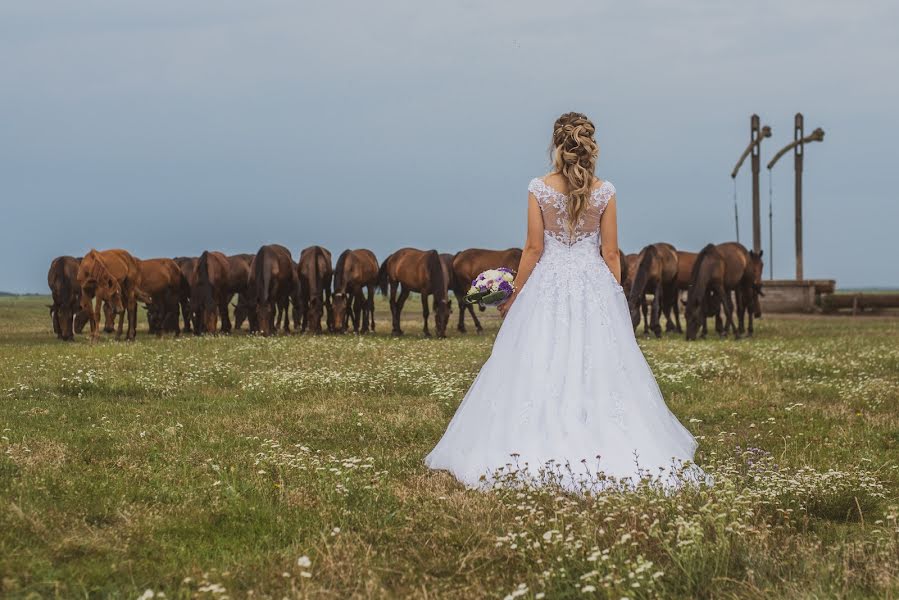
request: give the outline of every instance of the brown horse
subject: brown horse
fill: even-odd
[[[687,320],[686,340],[695,340],[700,329],[705,332],[706,317],[714,313],[716,320],[716,329],[721,337],[726,336],[729,328],[736,332],[732,318],[733,307],[729,291],[735,287],[741,277],[734,278],[733,271],[728,275],[728,262],[723,252],[713,244],[708,244],[698,254],[694,263],[684,312]],[[722,329],[720,323],[720,312],[717,307],[718,302],[723,303],[726,320]]]
[[[673,245],[665,243],[649,244],[641,250],[638,265],[632,281],[628,302],[634,328],[639,324],[641,302],[645,302],[645,295],[650,292],[654,296],[651,309],[649,328],[657,338],[661,337],[660,312],[665,309],[670,324],[670,304],[676,300],[677,255]]]
[[[481,273],[489,269],[505,267],[517,272],[522,254],[522,250],[518,248],[510,248],[505,250],[470,249],[461,251],[454,256],[452,267],[452,289],[458,303],[460,313],[457,328],[459,332],[466,332],[464,320],[466,310],[470,313],[478,334],[484,330],[475,314],[473,306],[464,302],[464,297],[468,292],[472,282]]]
[[[280,244],[263,245],[254,257],[251,264],[248,282],[248,296],[255,309],[260,332],[266,337],[276,331],[282,316],[284,320],[283,329],[286,334],[290,331],[289,318],[289,305],[291,296],[295,294],[297,285],[296,268],[289,250]],[[276,311],[279,317],[276,323]]]
[[[188,292],[180,301],[180,306],[183,319],[183,331],[189,334],[192,330],[192,312],[190,306],[190,302],[189,281],[196,267],[198,257],[177,257],[173,259],[179,267],[183,276],[188,283]]]
[[[76,276],[81,289],[81,309],[88,311],[91,330],[91,340],[96,342],[99,338],[98,327],[102,302],[108,302],[114,314],[120,315],[116,339],[121,338],[124,313],[128,313],[128,325],[127,340],[135,340],[137,321],[137,302],[139,298],[149,303],[152,300],[141,291],[141,274],[138,260],[125,250],[118,249],[102,251],[92,250],[82,259]]]
[[[757,253],[748,250],[741,244],[737,242],[726,242],[716,246],[723,255],[727,263],[728,275],[725,287],[727,291],[733,290],[736,301],[736,309],[738,320],[737,338],[747,332],[744,326],[744,318],[748,311],[748,336],[753,336],[753,318],[761,316],[760,304],[758,298],[761,294],[761,280],[763,269],[762,252]]]
[[[430,337],[428,326],[428,297],[432,295],[435,314],[435,325],[437,337],[442,338],[446,337],[446,329],[450,313],[448,296],[449,278],[436,250],[425,251],[411,248],[404,248],[392,254],[383,262],[379,270],[379,284],[382,293],[386,295],[389,287],[393,335],[398,336],[403,335],[400,325],[401,312],[410,292],[419,292],[421,296],[424,325],[424,336]],[[398,298],[396,292],[402,287]]]
[[[198,259],[194,269],[189,278],[190,290],[190,303],[193,319],[193,331],[196,336],[205,333],[216,334],[218,330],[218,321],[220,317],[223,325],[228,321],[228,302],[230,298],[228,291],[228,281],[229,267],[227,259],[223,253],[216,251],[204,251]]]
[[[379,266],[374,253],[367,249],[345,250],[338,258],[334,274],[334,289],[332,300],[335,332],[344,333],[348,330],[348,321],[352,320],[354,333],[360,333],[360,324],[362,334],[375,330],[374,303],[375,289],[378,283],[378,274]],[[366,299],[364,292],[367,287],[368,296]]]
[[[82,327],[88,316],[81,310],[80,303],[81,289],[76,278],[81,259],[69,256],[59,256],[52,261],[48,274],[48,284],[50,288],[53,302],[50,308],[53,329],[58,338],[65,341],[70,341],[74,339],[74,329],[73,320],[83,319],[79,322]]]
[[[229,291],[230,295],[237,294],[237,302],[235,306],[234,316],[235,320],[234,328],[240,330],[245,319],[249,321],[250,333],[258,330],[255,307],[250,300],[249,289],[250,269],[254,256],[250,254],[235,254],[227,257],[229,265]]]
[[[295,302],[295,323],[297,318],[301,318],[301,332],[308,330],[314,334],[322,334],[321,318],[326,312],[326,322],[329,332],[334,332],[334,323],[331,302],[331,286],[333,274],[331,253],[326,249],[320,246],[312,246],[302,250],[297,265],[297,294]]]
[[[143,291],[151,297],[152,301],[147,307],[148,321],[151,333],[161,336],[163,332],[171,331],[180,336],[179,313],[179,308],[183,298],[189,296],[190,287],[179,266],[174,260],[166,258],[139,260]]]

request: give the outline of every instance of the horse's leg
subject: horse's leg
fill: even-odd
[[[729,292],[725,290],[722,285],[720,290],[720,294],[723,299],[724,310],[725,314],[724,325],[724,336],[726,337],[728,331],[732,331],[735,337],[738,338],[738,333],[733,318],[733,309],[734,311],[733,301]]]
[[[399,282],[391,282],[389,290],[390,297],[389,302],[391,310],[392,322],[392,334],[396,336],[403,335],[400,325],[400,308],[397,294],[399,287]]]
[[[118,324],[116,334],[116,341],[120,340],[123,332],[123,325],[125,316],[127,313],[127,306],[125,306],[122,313],[119,314],[118,320]],[[130,318],[129,321],[130,324]]]
[[[683,333],[680,318],[680,311],[679,307],[680,301],[680,290],[675,286],[673,305],[673,308],[676,325],[676,331],[678,334]]]
[[[744,323],[744,314],[746,306],[743,294],[742,289],[735,289],[734,294],[735,293],[737,317],[739,326],[738,329],[737,338],[742,337],[745,332]]]
[[[370,318],[368,307],[368,302],[365,295],[365,288],[361,286],[355,291],[354,308],[355,308],[354,313],[356,316],[356,321],[361,327],[361,332],[363,334],[367,333],[370,327]],[[359,333],[360,331],[354,324],[354,331]]]
[[[365,299],[364,288],[361,287],[354,291],[353,298],[353,305],[352,309],[354,333],[359,334],[361,325],[361,333],[364,334],[368,331],[369,325],[369,320],[367,300]]]
[[[459,310],[459,318],[458,322],[457,329],[460,333],[466,333],[466,328],[465,324],[464,319],[466,308],[466,304],[462,297],[457,297],[458,304]]]
[[[656,286],[652,306],[651,323],[650,328],[658,339],[661,337],[660,314],[660,308],[662,300],[662,285],[661,282]]]
[[[677,331],[672,319],[671,315],[672,307],[676,312],[676,303],[675,290],[673,290],[671,284],[663,286],[663,308],[666,321],[665,332]]]
[[[369,311],[370,319],[370,331],[375,332],[375,285],[368,285],[368,293],[367,310]]]
[[[395,330],[397,335],[403,335],[403,332],[400,326],[402,310],[407,299],[411,291],[404,286],[401,287],[399,296],[396,302]],[[398,288],[400,285],[398,282],[397,284]]]
[[[640,305],[644,327],[644,336],[648,336],[650,329],[650,323],[648,315],[648,310],[649,308],[647,303],[645,294],[643,294],[640,300]]]
[[[427,299],[428,301],[428,296],[425,292],[421,293],[422,311],[424,324],[423,329],[423,333],[425,337],[431,337],[431,335],[428,326],[429,309]]]
[[[747,337],[753,337],[754,309],[755,303],[757,300],[754,296],[755,293],[754,290],[750,290],[749,295],[748,302],[748,324]]]
[[[88,299],[88,310],[91,334],[91,343],[95,342],[99,340],[99,330],[102,305],[102,301],[98,298],[94,299]]]
[[[483,332],[483,328],[479,320],[476,315],[473,305],[467,305],[468,312],[469,311],[476,328],[476,332],[479,334]]]
[[[132,341],[136,339],[137,317],[137,300],[135,292],[133,290],[127,294],[127,300],[126,311],[120,316],[119,327],[119,333],[121,333],[122,323],[122,318],[127,311],[128,324],[128,328],[126,336],[126,341]]]

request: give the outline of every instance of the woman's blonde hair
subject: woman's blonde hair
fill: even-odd
[[[581,215],[589,203],[595,178],[595,169],[599,151],[595,138],[595,126],[583,113],[569,112],[560,116],[554,124],[552,140],[552,156],[555,170],[565,178],[568,184],[567,200],[568,224],[570,232],[574,232]]]

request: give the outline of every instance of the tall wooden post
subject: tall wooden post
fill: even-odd
[[[804,121],[802,113],[796,113],[794,120],[794,144],[795,194],[795,237],[796,259],[796,280],[803,280],[802,210],[802,180],[804,149]]]
[[[760,161],[760,117],[756,114],[751,115],[751,136],[752,158],[751,162],[752,176],[752,219],[753,241],[753,249],[757,254],[761,249],[760,197],[759,183]]]

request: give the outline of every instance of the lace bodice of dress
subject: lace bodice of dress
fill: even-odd
[[[528,187],[529,192],[533,194],[542,210],[544,223],[544,234],[565,245],[570,246],[591,237],[595,236],[598,243],[599,237],[600,219],[604,210],[615,193],[615,188],[609,181],[605,181],[591,193],[591,204],[582,212],[574,232],[569,232],[567,206],[567,196],[548,185],[540,178],[533,178]]]

